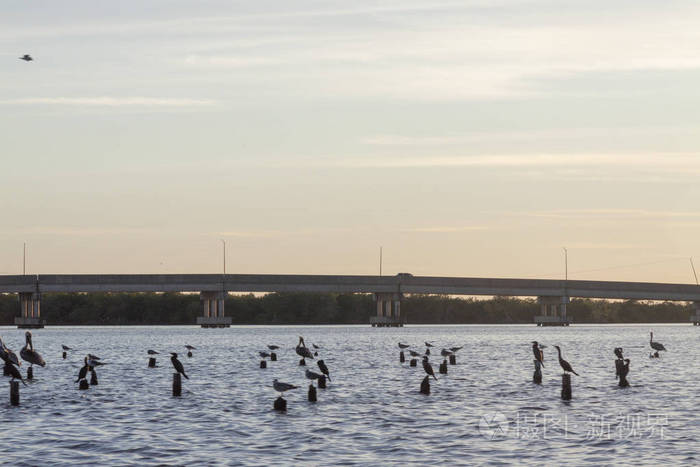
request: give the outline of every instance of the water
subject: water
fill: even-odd
[[[659,359],[649,359],[649,326],[577,326],[566,328],[539,328],[531,326],[413,326],[400,329],[373,329],[367,326],[293,327],[243,327],[209,330],[192,327],[100,327],[50,328],[34,331],[35,348],[46,358],[47,368],[35,368],[35,380],[21,390],[21,407],[10,407],[8,389],[0,393],[3,435],[0,452],[4,464],[20,465],[83,464],[156,465],[160,464],[287,465],[342,465],[521,464],[696,463],[700,423],[697,413],[699,329],[686,325],[654,325],[655,339],[670,349]],[[437,344],[432,361],[437,374],[439,348],[464,344],[448,374],[433,382],[430,397],[418,393],[424,369],[399,363],[397,341],[409,343],[422,352],[425,339]],[[306,402],[307,382],[294,350],[299,335],[323,347],[321,354],[333,377],[326,390],[319,389],[317,404]],[[183,381],[182,398],[171,397],[172,369],[166,354],[158,357],[159,368],[147,369],[146,349],[178,352],[191,379]],[[99,385],[80,392],[74,382],[85,353],[99,354],[109,364],[98,369]],[[582,377],[573,376],[573,401],[560,400],[561,373],[552,344],[561,344],[565,357]],[[632,362],[628,378],[633,387],[619,390],[615,382],[613,348],[620,345]],[[531,339],[546,344],[543,385],[532,384]],[[286,394],[288,412],[282,415],[271,410],[276,395],[271,386],[273,377],[302,387]],[[281,345],[278,361],[261,370],[257,353],[269,343]],[[0,328],[5,343],[17,352],[23,343],[23,330]],[[79,349],[61,360],[61,343]],[[192,358],[186,358],[185,342],[198,347]],[[308,368],[319,371],[313,360]]]

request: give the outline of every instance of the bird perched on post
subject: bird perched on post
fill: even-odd
[[[62,347],[63,351],[68,351],[73,350],[73,349],[67,346],[62,344]]]
[[[402,348],[402,350],[407,348],[411,346],[410,345],[401,343],[400,341],[398,344],[398,346],[401,350]]]
[[[329,374],[329,370],[324,361],[322,360],[318,360],[317,363],[318,366],[321,371],[329,380],[330,381],[331,379]]]
[[[543,352],[537,341],[532,341],[532,348],[535,359],[540,362],[540,363],[544,368],[543,359]]]
[[[279,346],[275,345],[267,345],[268,349],[269,349],[273,351],[279,349]]]
[[[154,350],[149,349],[148,351],[147,349],[147,354],[150,355],[156,355],[160,353]]]
[[[580,376],[579,374],[574,371],[569,363],[561,357],[561,352],[560,347],[555,345],[554,347],[556,348],[558,352],[558,356],[560,365],[565,372],[570,372],[578,376]]]
[[[650,332],[650,347],[656,351],[665,351],[667,350],[664,345],[658,342],[654,342],[653,339],[653,332]]]
[[[299,387],[288,383],[280,382],[276,379],[274,379],[273,382],[273,387],[276,391],[280,393],[280,395],[286,391],[298,388]]]
[[[0,357],[3,361],[11,363],[18,366],[21,366],[21,363],[18,358],[15,352],[5,346],[4,342],[0,338]]]
[[[187,379],[189,379],[189,378],[186,374],[183,366],[181,362],[177,359],[178,354],[176,353],[171,352],[171,362],[174,368],[177,372],[181,374]]]
[[[81,379],[85,379],[87,375],[87,373],[90,368],[87,357],[85,357],[84,360],[84,365],[79,371],[78,377],[75,382],[79,382]]]
[[[323,375],[320,374],[312,371],[308,369],[306,369],[305,374],[306,378],[310,380],[317,380],[323,376]]]
[[[270,357],[270,353],[262,351],[259,352],[260,357],[264,359]]]
[[[618,359],[623,359],[623,349],[620,347],[616,347],[614,350],[614,354],[616,355]]]
[[[424,356],[422,362],[423,368],[426,373],[430,376],[432,376],[436,381],[437,379],[435,375],[431,364],[429,363],[428,358],[427,356]]]
[[[444,357],[448,357],[448,356],[452,355],[453,352],[447,350],[443,348],[441,351],[441,355]]]
[[[36,364],[42,367],[47,366],[43,358],[39,353],[34,350],[32,340],[32,336],[31,332],[27,331],[25,335],[26,342],[24,347],[20,351],[20,357],[24,360],[30,363],[30,367]]]
[[[309,358],[313,359],[314,357],[312,353],[305,345],[304,340],[302,336],[300,336],[299,339],[299,343],[296,347],[295,349],[297,354],[303,358]]]
[[[8,375],[12,377],[12,380],[17,379],[19,379],[25,386],[27,385],[17,367],[16,367],[11,363],[7,360],[5,363],[5,371],[6,369]]]

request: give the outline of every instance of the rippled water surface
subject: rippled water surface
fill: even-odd
[[[700,329],[692,326],[654,325],[655,338],[669,349],[660,359],[649,359],[649,325],[641,326],[574,326],[567,328],[539,328],[532,326],[413,326],[400,329],[373,329],[367,326],[311,327],[239,327],[211,330],[194,327],[104,327],[48,328],[34,331],[34,346],[47,360],[46,368],[35,368],[35,379],[21,390],[21,407],[10,407],[8,385],[0,393],[3,432],[0,453],[6,465],[95,464],[145,465],[168,464],[324,465],[451,464],[604,464],[699,463],[700,421],[697,414],[697,395],[700,390]],[[439,348],[464,345],[448,374],[433,382],[429,397],[418,393],[424,370],[400,363],[397,342],[403,341],[422,353],[426,339],[436,343],[431,360],[437,372]],[[300,335],[322,347],[321,356],[329,367],[332,379],[326,390],[318,389],[318,403],[306,402],[308,384],[294,348]],[[166,355],[159,356],[157,369],[148,369],[146,350],[177,351],[191,379],[183,381],[183,397],[171,397],[172,367]],[[85,353],[99,354],[109,364],[98,369],[99,385],[80,392],[74,382]],[[573,378],[573,401],[560,400],[561,373],[552,344],[562,345],[564,356],[581,376]],[[615,378],[613,348],[620,345],[631,360],[630,388],[618,389]],[[547,344],[543,385],[532,384],[531,339]],[[284,414],[273,412],[273,377],[301,387],[286,394],[289,410]],[[8,346],[18,352],[24,341],[22,330],[0,327],[0,334]],[[260,370],[258,352],[268,344],[281,345],[277,361]],[[61,343],[78,349],[61,360]],[[186,357],[185,343],[198,347],[191,359]],[[314,361],[308,367],[318,371]]]

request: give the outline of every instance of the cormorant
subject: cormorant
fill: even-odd
[[[544,368],[543,357],[543,352],[539,345],[540,344],[536,341],[532,341],[532,348],[535,359],[540,362],[540,363]]]
[[[330,382],[331,378],[330,377],[328,368],[323,360],[319,360],[318,359],[317,364],[322,373],[326,375]]]
[[[30,363],[30,367],[36,364],[42,367],[46,366],[45,362],[41,355],[33,349],[32,338],[31,332],[27,331],[25,335],[26,342],[24,347],[20,351],[20,357],[24,360]]]
[[[298,388],[297,386],[288,383],[280,382],[276,379],[274,379],[273,382],[273,388],[278,392],[281,394],[285,392],[286,391]]]
[[[434,371],[431,364],[429,363],[428,358],[424,356],[423,359],[422,363],[424,370],[429,376],[433,376],[434,379],[437,380],[436,375],[435,377]]]
[[[21,60],[23,60],[27,62],[32,61],[33,61],[33,58],[28,54],[26,54],[21,57],[18,58]]]
[[[303,358],[309,358],[313,359],[314,357],[310,350],[306,347],[304,341],[303,337],[299,336],[299,343],[296,347],[296,353]]]
[[[618,347],[614,349],[614,353],[617,357],[619,359],[623,359],[623,349],[620,347]]]
[[[656,351],[664,351],[668,350],[664,347],[664,345],[658,342],[653,342],[653,332],[650,332],[650,347]]]
[[[87,373],[89,369],[88,360],[86,356],[84,359],[84,365],[79,371],[78,377],[76,381],[74,382],[78,383],[81,379],[85,379],[87,375]]]
[[[177,358],[177,353],[172,353],[171,351],[171,361],[174,368],[177,372],[181,374],[187,379],[189,379],[184,370],[184,368],[182,364]]]
[[[556,348],[558,352],[558,356],[560,365],[565,372],[570,372],[578,376],[580,376],[579,374],[574,371],[569,363],[561,357],[561,352],[560,347],[555,345],[554,347]]]

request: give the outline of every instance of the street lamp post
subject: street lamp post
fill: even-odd
[[[226,272],[226,243],[224,239],[221,239],[221,240],[223,247],[222,258],[223,256],[223,273],[225,276]]]
[[[563,248],[565,255],[565,281],[568,281],[568,252],[566,247],[563,247]]]

